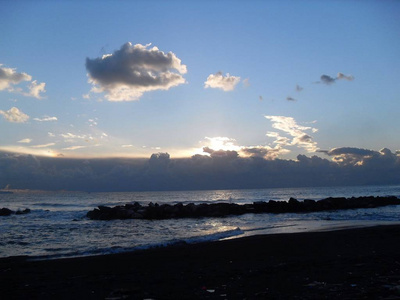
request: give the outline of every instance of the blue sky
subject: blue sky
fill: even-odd
[[[342,149],[331,154],[332,158],[361,149],[377,150],[387,148],[397,155],[400,148],[399,130],[400,86],[397,82],[400,77],[400,3],[396,1],[199,1],[3,1],[0,16],[0,150],[50,156],[77,157],[148,157],[155,152],[167,152],[173,157],[189,157],[195,154],[209,155],[218,150],[235,151],[241,156],[261,156],[267,159],[295,159],[298,154],[325,156],[329,150]]]

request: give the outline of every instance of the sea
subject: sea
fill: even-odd
[[[400,185],[388,186],[323,187],[307,188],[279,188],[244,190],[165,191],[153,192],[129,192],[89,193],[85,192],[14,190],[10,193],[0,193],[0,208],[5,207],[15,211],[29,208],[32,212],[20,215],[0,216],[0,258],[18,256],[26,256],[32,260],[43,260],[68,257],[76,257],[118,253],[171,245],[179,243],[195,243],[242,237],[251,235],[301,232],[308,231],[323,231],[336,229],[400,223],[400,205],[375,208],[343,210],[307,213],[251,214],[213,218],[192,218],[161,220],[113,220],[109,221],[91,220],[86,217],[86,213],[100,205],[113,206],[136,202],[146,206],[151,202],[160,204],[193,203],[234,203],[241,204],[272,200],[287,201],[292,197],[299,200],[310,199],[318,200],[329,197],[388,196],[400,197]]]

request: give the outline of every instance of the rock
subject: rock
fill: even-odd
[[[17,210],[16,213],[18,215],[27,214],[31,212],[31,210],[27,208],[25,209],[21,211],[22,210]]]
[[[0,209],[0,216],[8,216],[12,214],[13,212],[13,211],[7,208],[4,208]]]
[[[230,215],[239,215],[247,213],[289,213],[308,212],[332,210],[347,209],[365,208],[400,204],[400,199],[394,196],[384,197],[370,197],[346,198],[341,197],[333,198],[331,197],[317,201],[308,199],[303,201],[299,201],[294,198],[290,198],[289,201],[277,201],[271,200],[267,202],[262,201],[241,205],[233,203],[214,203],[208,204],[204,203],[198,204],[190,203],[186,205],[179,203],[173,205],[167,204],[149,203],[148,206],[143,206],[136,202],[133,204],[127,204],[123,206],[118,206],[112,207],[101,206],[87,213],[87,217],[94,220],[133,219],[161,219],[184,218],[215,217],[222,217]]]

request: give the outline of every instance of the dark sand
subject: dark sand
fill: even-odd
[[[185,245],[139,251],[123,254],[44,261],[27,261],[23,258],[0,259],[0,299],[199,299],[400,299],[400,226],[379,226],[369,228],[341,230],[329,232],[283,234],[256,236],[203,244]]]

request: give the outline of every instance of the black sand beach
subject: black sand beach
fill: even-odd
[[[41,261],[29,261],[24,258],[10,258],[0,259],[0,299],[7,299],[335,299],[400,299],[400,226],[378,226],[368,228],[340,230],[328,232],[282,234],[255,236],[223,241],[189,245],[181,245],[113,255]]]

